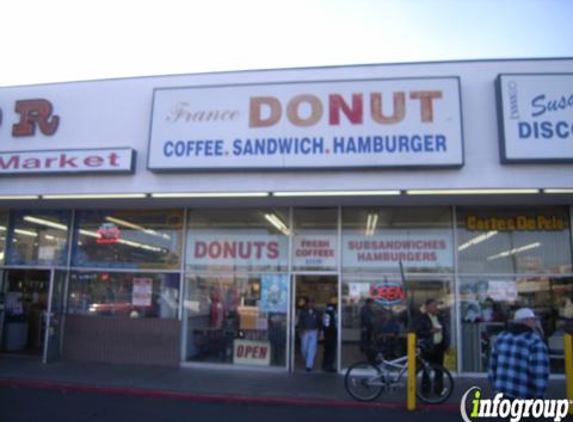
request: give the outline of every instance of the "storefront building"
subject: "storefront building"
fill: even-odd
[[[461,375],[485,373],[492,343],[518,307],[531,306],[541,318],[554,376],[563,375],[563,327],[573,322],[573,89],[573,59],[555,59],[411,64],[190,75],[0,88],[0,358],[29,353],[47,362],[57,359],[297,371],[303,368],[296,325],[296,314],[307,296],[315,299],[319,309],[334,301],[339,308],[336,368],[340,371],[364,355],[360,349],[361,311],[367,298],[374,298],[374,325],[388,354],[404,353],[400,336],[413,327],[427,298],[437,299],[452,332],[452,346],[445,359],[448,367]],[[320,368],[322,358],[320,346],[315,368]]]

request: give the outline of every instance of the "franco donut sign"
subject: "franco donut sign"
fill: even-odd
[[[177,88],[159,88],[154,90],[152,119],[150,130],[148,168],[153,171],[253,169],[278,169],[420,167],[459,167],[463,165],[463,148],[459,77],[437,77],[436,78],[336,81]]]

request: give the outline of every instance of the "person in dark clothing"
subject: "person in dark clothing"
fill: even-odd
[[[371,298],[367,298],[365,301],[363,306],[360,311],[360,350],[367,355],[368,359],[371,360],[375,357],[373,355],[372,344],[372,340],[374,325],[374,312],[373,308],[374,304],[374,300]]]
[[[416,333],[421,343],[422,358],[428,362],[441,366],[444,364],[444,355],[450,344],[450,339],[448,327],[441,315],[438,314],[438,302],[432,298],[425,302],[425,312],[419,319],[417,323]],[[443,371],[436,371],[434,383],[434,393],[440,395],[444,395],[443,380]],[[425,373],[422,380],[422,389],[425,393],[429,393],[431,381]]]
[[[327,372],[336,372],[335,365],[334,367],[336,357],[337,339],[337,300],[334,296],[330,300],[323,313],[323,326],[324,342],[323,340],[324,349],[322,365],[322,369]]]
[[[306,372],[310,372],[314,368],[314,364],[317,348],[318,336],[322,323],[321,313],[314,307],[314,298],[307,298],[305,307],[300,312],[298,318],[298,329],[300,330],[301,346],[301,353],[305,363]]]

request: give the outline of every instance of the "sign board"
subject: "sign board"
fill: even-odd
[[[286,314],[287,312],[288,296],[288,274],[261,274],[261,296],[259,304],[259,309],[261,313],[279,313]]]
[[[270,360],[271,350],[270,343],[266,341],[258,341],[235,339],[234,344],[233,363],[236,364],[270,366]]]
[[[234,266],[251,267],[270,266],[274,267],[281,266],[288,266],[288,237],[279,235],[263,234],[242,233],[228,234],[215,231],[194,230],[188,236],[189,253],[187,262],[187,266],[207,266],[211,265],[222,266]]]
[[[132,304],[135,306],[148,307],[152,305],[152,292],[153,280],[150,278],[134,278],[133,281],[132,300]]]
[[[0,152],[0,175],[54,174],[103,173],[133,173],[135,162],[135,151],[129,148],[108,148],[107,149],[61,150],[26,151]]]
[[[573,162],[573,74],[500,74],[497,79],[498,115],[500,134],[500,151],[502,163],[540,163]]]
[[[293,239],[293,266],[298,268],[303,267],[312,267],[326,269],[336,268],[338,263],[337,240],[337,235],[308,234],[295,235]]]
[[[396,233],[381,233],[373,236],[343,235],[343,268],[371,268],[392,266],[398,269],[400,261],[408,267],[431,268],[453,268],[453,259],[452,236],[448,231],[430,230],[418,230],[414,233],[409,234],[404,231],[397,230]]]
[[[152,118],[149,143],[148,168],[153,171],[246,169],[296,169],[408,167],[459,167],[463,165],[463,153],[460,82],[458,77],[356,80],[190,87],[184,88],[159,88],[154,91]]]

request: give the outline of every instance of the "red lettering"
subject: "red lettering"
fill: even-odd
[[[196,241],[195,246],[195,258],[203,258],[206,256],[207,250],[207,246],[205,242],[201,241]]]
[[[245,352],[245,347],[243,345],[239,345],[237,348],[237,350],[236,354],[238,358],[242,358],[244,356]]]
[[[59,124],[59,116],[52,116],[53,108],[52,104],[48,100],[42,99],[36,99],[32,100],[25,100],[17,101],[15,105],[15,110],[20,116],[20,121],[13,125],[12,134],[15,137],[34,136],[36,125],[40,130],[44,135],[51,136],[56,132]]]
[[[67,158],[67,154],[63,153],[61,153],[59,159],[59,167],[62,168],[66,168],[66,166],[77,168],[77,166],[75,163],[76,157]]]
[[[266,346],[260,348],[260,356],[259,354],[260,359],[266,359],[268,354],[268,347]]]
[[[119,157],[119,155],[115,153],[112,153],[108,156],[110,165],[114,167],[118,167],[119,165],[118,161]]]
[[[246,346],[245,354],[245,358],[249,358],[253,351],[253,347],[249,345]]]
[[[99,167],[104,163],[104,159],[100,156],[89,156],[84,159],[84,162],[85,166],[90,167]]]
[[[5,158],[0,156],[0,169],[6,170],[10,168],[11,167],[14,169],[18,169],[20,166],[20,156],[16,155],[12,155],[9,159],[5,161],[4,159]]]
[[[279,246],[278,242],[269,242],[267,248],[267,258],[270,259],[277,259],[279,256]]]
[[[363,120],[363,109],[362,94],[354,93],[356,94],[352,94],[352,107],[351,109],[340,94],[333,94],[329,95],[329,123],[332,125],[340,125],[340,112],[341,110],[352,124],[362,124]]]

